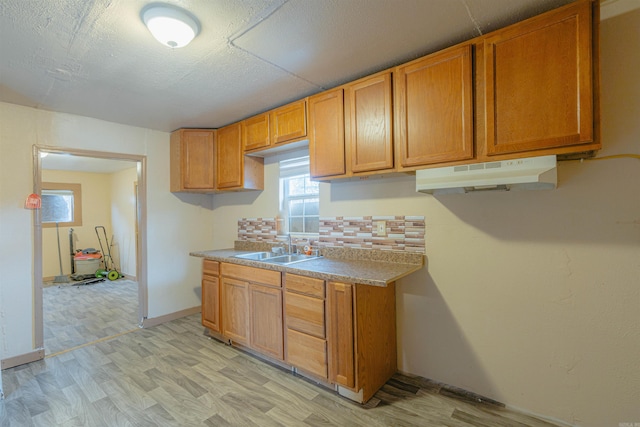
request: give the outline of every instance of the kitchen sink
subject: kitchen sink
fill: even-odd
[[[319,258],[321,256],[313,255],[294,254],[282,255],[271,252],[255,252],[251,253],[236,255],[233,256],[236,258],[245,259],[259,261],[283,265],[287,265],[295,263]]]
[[[252,260],[256,260],[260,261],[271,258],[276,257],[281,255],[270,252],[254,252],[256,253],[251,253],[236,255],[233,256],[236,258],[247,259]]]
[[[280,264],[287,265],[300,262],[319,258],[321,256],[298,254],[291,254],[287,255],[281,255],[273,257],[267,259],[263,259],[264,262]]]

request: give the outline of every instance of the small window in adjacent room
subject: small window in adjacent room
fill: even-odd
[[[280,161],[280,188],[281,214],[285,221],[285,227],[287,232],[296,234],[307,233],[318,233],[319,229],[319,183],[310,180],[309,163],[309,156],[304,157]]]
[[[42,182],[42,203],[41,215],[43,227],[55,227],[56,223],[63,227],[78,226],[82,226],[81,191],[81,184],[54,183]]]

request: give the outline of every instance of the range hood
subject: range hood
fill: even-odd
[[[431,194],[465,193],[473,191],[490,190],[517,190],[550,189],[556,188],[557,182],[556,155],[543,156],[482,163],[420,170],[416,171],[416,191]]]

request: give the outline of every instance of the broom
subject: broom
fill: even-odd
[[[61,257],[60,241],[59,232],[59,225],[57,221],[56,223],[57,242],[58,246],[59,263],[60,269],[60,274],[59,276],[55,276],[54,283],[68,283],[70,282],[69,278],[65,275],[63,275],[63,271]]]

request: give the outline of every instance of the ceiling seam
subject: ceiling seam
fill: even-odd
[[[229,42],[230,46],[265,63],[274,67],[295,78],[305,82],[323,91],[328,89],[297,74],[292,72],[281,66],[257,55],[251,52],[236,45],[232,42]]]
[[[468,0],[461,0],[462,4],[463,4],[472,23],[477,31],[479,36],[483,35],[482,29],[481,28],[478,22],[473,15],[468,4]]]
[[[322,91],[328,89],[314,82],[310,81],[299,75],[283,67],[245,49],[235,44],[235,40],[241,37],[256,27],[267,19],[272,16],[290,0],[284,0],[281,4],[266,13],[266,15],[259,18],[254,22],[230,37],[228,39],[228,45],[246,54],[251,56],[260,61],[278,69],[289,75],[321,90]]]
[[[255,22],[251,23],[245,28],[240,30],[236,33],[232,35],[227,39],[231,45],[237,39],[241,37],[274,14],[290,0],[284,0],[283,2],[275,7],[271,10],[266,12],[266,15],[257,18]]]

